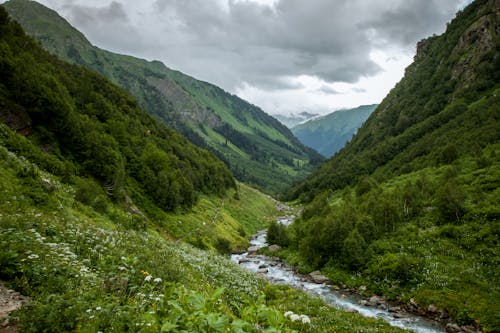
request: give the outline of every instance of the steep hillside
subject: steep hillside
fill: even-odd
[[[99,201],[101,197],[110,197],[118,202],[129,203],[131,198],[147,202],[163,210],[169,211],[184,207],[188,208],[196,202],[200,194],[224,194],[228,188],[235,188],[235,181],[226,166],[210,153],[189,143],[186,139],[143,111],[129,95],[96,73],[61,61],[40,48],[36,42],[25,35],[19,25],[5,25],[8,19],[4,16],[1,36],[0,70],[2,79],[0,83],[0,118],[14,130],[26,136],[30,141],[43,148],[43,153],[36,152],[11,135],[6,135],[5,143],[9,149],[22,153],[50,172],[68,179],[78,175],[81,187],[93,192],[85,200]]]
[[[358,129],[375,109],[377,105],[364,105],[353,109],[339,110],[324,116],[318,117],[297,125],[291,129],[294,135],[303,143],[307,146],[313,148],[325,157],[330,157],[338,151],[351,139]]]
[[[287,128],[255,106],[208,83],[202,82],[176,71],[171,70],[158,61],[149,62],[141,59],[109,52],[95,47],[78,31],[55,12],[33,1],[23,0],[12,0],[3,4],[14,19],[18,21],[28,33],[37,38],[48,51],[63,59],[95,70],[126,90],[135,97],[143,108],[186,136],[190,141],[201,147],[208,148],[227,164],[237,179],[254,185],[269,192],[284,190],[292,181],[302,178],[311,171],[313,166],[321,160],[321,156],[301,144]]]
[[[500,295],[498,280],[500,273],[499,251],[500,209],[500,2],[496,0],[476,0],[459,13],[442,35],[431,37],[419,43],[414,61],[407,69],[404,77],[383,101],[360,129],[352,141],[305,181],[295,187],[289,197],[300,198],[307,203],[301,218],[294,223],[290,231],[290,247],[284,254],[307,270],[320,268],[335,281],[385,295],[396,300],[407,302],[409,307],[444,321],[451,317],[464,327],[462,332],[479,327],[486,332],[496,332],[500,326],[498,314]]]
[[[440,157],[449,150],[456,150],[458,155],[473,155],[478,149],[498,140],[497,122],[498,108],[494,102],[495,90],[499,86],[498,27],[498,1],[476,1],[449,24],[445,34],[428,38],[419,42],[414,63],[407,68],[405,76],[388,95],[360,129],[352,141],[333,158],[292,192],[294,196],[300,195],[308,201],[323,190],[341,188],[356,181],[361,176],[372,173],[381,179],[387,179],[393,176],[426,167],[440,165],[443,161]],[[487,104],[478,110],[478,104]]]

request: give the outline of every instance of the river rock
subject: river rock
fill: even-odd
[[[279,245],[273,244],[274,245],[270,245],[268,248],[268,250],[271,254],[272,253],[276,252],[282,249],[281,248]]]
[[[247,250],[247,252],[251,254],[251,253],[255,253],[260,249],[259,246],[250,246]]]
[[[329,281],[330,280],[319,271],[314,271],[309,274],[309,276],[314,283],[321,284],[328,283]]]
[[[438,307],[437,309],[436,305],[432,304],[430,304],[427,309],[428,312],[432,314],[434,314],[438,312]]]
[[[372,305],[376,306],[380,305],[386,302],[382,296],[375,295],[370,298],[369,303],[374,304]]]
[[[466,333],[476,333],[480,331],[476,330],[473,326],[461,326],[461,328],[460,326],[461,332]]]
[[[361,299],[363,300],[359,300],[358,303],[359,305],[364,306],[371,306],[370,302],[367,300]]]
[[[446,331],[449,333],[460,333],[461,331],[460,327],[456,324],[452,323],[448,323],[446,326]]]
[[[250,260],[246,258],[243,258],[238,260],[238,264],[250,262]]]
[[[396,313],[401,311],[401,308],[398,306],[393,306],[395,307],[391,307],[387,310],[392,313]]]
[[[407,314],[401,312],[397,312],[393,314],[394,318],[404,318],[408,316]]]
[[[260,264],[258,268],[261,269],[269,267],[265,264],[261,264],[261,266]]]
[[[355,309],[351,308],[350,308],[346,310],[346,312],[353,313],[359,313],[359,311]]]
[[[257,273],[262,274],[266,274],[268,273],[268,269],[266,268],[261,268],[263,269],[259,269],[257,272]]]

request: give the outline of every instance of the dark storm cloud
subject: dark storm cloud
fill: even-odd
[[[457,0],[379,0],[375,1],[353,0],[278,0],[272,5],[261,5],[253,1],[235,0],[158,0],[148,4],[122,0],[112,2],[105,6],[76,5],[77,0],[64,7],[70,19],[88,35],[89,39],[97,41],[100,46],[149,58],[159,58],[169,65],[208,81],[213,82],[231,90],[246,83],[263,89],[280,90],[292,90],[302,88],[293,78],[303,75],[314,76],[328,83],[339,82],[353,83],[361,78],[377,74],[382,69],[371,59],[370,54],[375,48],[389,45],[396,48],[415,44],[421,38],[444,29],[444,23],[449,20],[457,9]]]
[[[424,37],[431,35],[437,31],[442,31],[443,23],[450,20],[450,14],[454,13],[460,8],[461,2],[454,0],[429,0],[425,1],[417,0],[408,0],[397,2],[392,6],[373,19],[369,19],[366,23],[361,25],[362,28],[372,28],[375,32],[377,37],[388,43],[398,43],[404,45],[414,45],[416,41]]]
[[[100,46],[120,52],[133,52],[137,50],[139,45],[145,45],[142,36],[133,25],[126,11],[126,7],[122,3],[115,1],[110,2],[107,6],[93,7],[86,5],[75,4],[73,1],[62,6],[61,9],[66,12],[69,19],[76,26],[82,28],[91,41],[97,41]]]

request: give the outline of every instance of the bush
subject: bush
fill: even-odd
[[[267,240],[268,244],[276,244],[285,247],[289,246],[290,242],[290,237],[289,239],[288,231],[286,226],[280,223],[276,222],[272,222],[268,228],[267,235]]]

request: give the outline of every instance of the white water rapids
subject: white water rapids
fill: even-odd
[[[320,284],[307,281],[304,276],[296,272],[288,265],[277,259],[258,254],[250,254],[247,252],[240,254],[233,254],[230,259],[237,263],[242,267],[249,270],[260,274],[270,282],[276,284],[285,284],[297,289],[303,290],[311,294],[318,296],[328,304],[335,307],[355,312],[367,317],[381,318],[393,326],[411,330],[418,333],[446,333],[446,330],[436,323],[428,319],[407,313],[396,312],[376,307],[360,305],[359,302],[362,298],[351,295],[347,296],[336,290],[326,284]],[[266,231],[264,230],[255,234],[250,240],[251,246],[254,249],[268,246],[266,239]],[[277,222],[288,225],[293,221],[293,216],[279,218]]]

